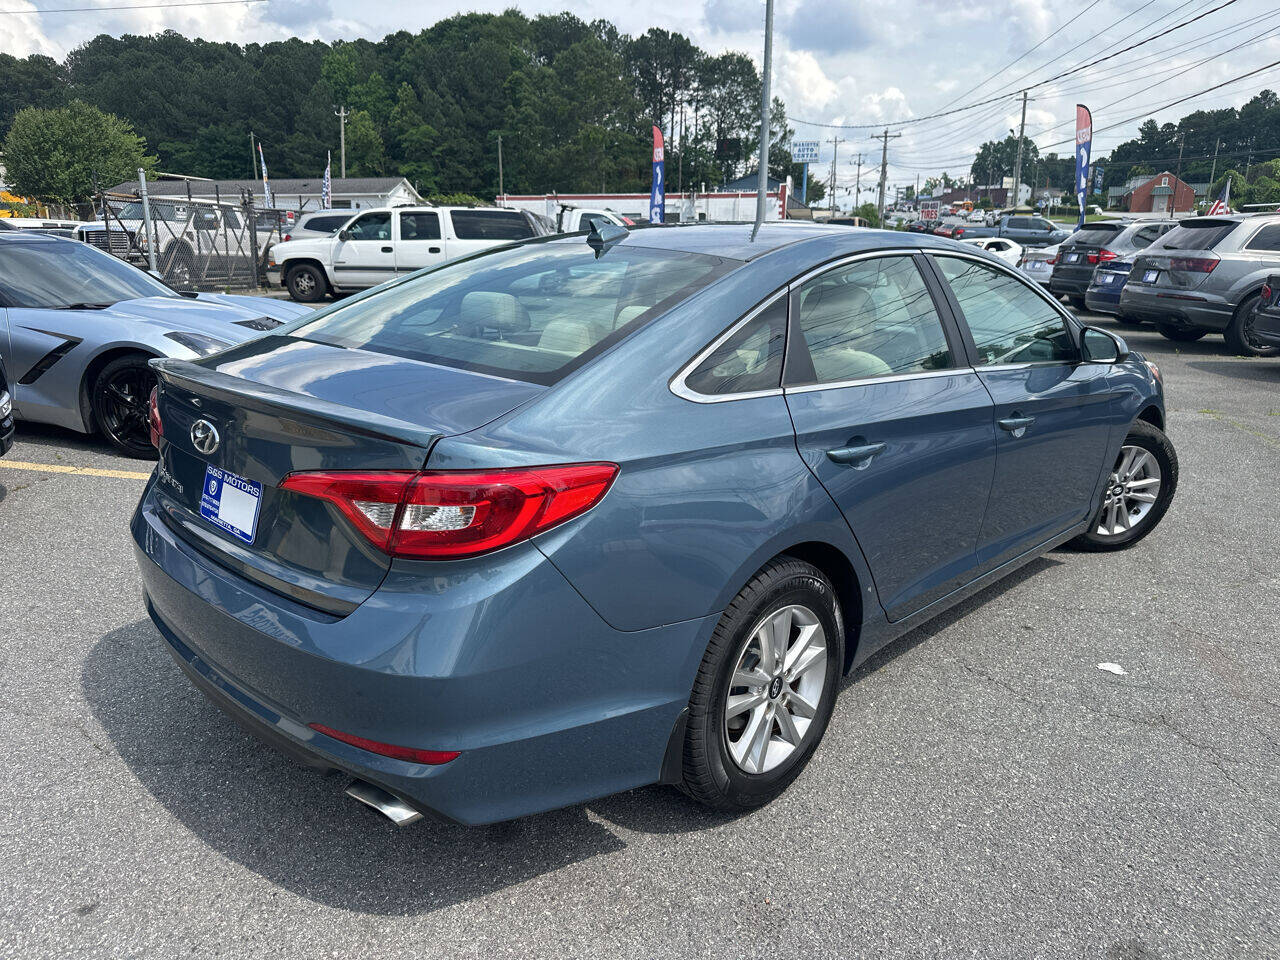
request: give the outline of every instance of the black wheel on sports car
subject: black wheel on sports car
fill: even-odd
[[[311,264],[300,264],[289,267],[284,282],[292,298],[297,301],[307,303],[322,301],[328,292],[328,285],[322,270]]]
[[[682,790],[698,801],[721,811],[740,812],[765,804],[783,792],[810,759],[829,723],[844,662],[844,629],[834,589],[820,570],[799,559],[784,556],[763,567],[731,602],[716,627],[701,664],[690,700],[683,752]]]
[[[1156,327],[1159,333],[1166,339],[1177,342],[1191,342],[1200,340],[1207,335],[1207,330],[1182,327],[1163,322],[1157,322]]]
[[[1134,545],[1154,529],[1167,511],[1176,490],[1178,479],[1178,462],[1175,448],[1162,431],[1145,421],[1136,421],[1132,425],[1106,483],[1101,503],[1090,530],[1069,541],[1068,546],[1084,551],[1100,551],[1124,549]]]
[[[1228,348],[1234,353],[1241,356],[1270,357],[1280,354],[1280,347],[1271,346],[1258,339],[1253,331],[1258,306],[1261,300],[1260,294],[1253,294],[1242,301],[1235,311],[1231,321],[1223,335]]]
[[[127,456],[139,459],[155,459],[158,451],[151,445],[148,418],[148,403],[151,392],[157,381],[148,364],[149,357],[143,354],[132,354],[115,359],[106,365],[98,375],[90,391],[90,400],[97,426],[109,442]]]

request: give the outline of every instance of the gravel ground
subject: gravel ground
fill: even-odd
[[[1280,772],[1276,597],[1280,594],[1280,361],[1229,358],[1219,338],[1175,347],[1145,329],[1125,335],[1162,365],[1168,385],[1171,433],[1181,457],[1180,495],[1160,529],[1132,551],[1107,556],[1055,552],[890,647],[849,680],[816,760],[780,802],[736,820],[711,817],[669,789],[651,788],[505,825],[473,830],[425,823],[399,831],[340,793],[344,779],[296,767],[242,733],[194,691],[165,654],[143,611],[126,526],[142,484],[136,477],[41,472],[13,466],[19,461],[129,472],[147,469],[67,432],[23,426],[0,480],[0,865],[0,957],[634,957],[681,956],[1120,958],[1280,957]]]

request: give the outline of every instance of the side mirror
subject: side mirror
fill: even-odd
[[[348,229],[343,229],[339,231],[337,235],[339,240],[348,241],[352,239],[352,232]]]
[[[1081,336],[1081,352],[1085,361],[1099,363],[1119,363],[1128,359],[1130,352],[1125,341],[1121,337],[1103,329],[1094,327],[1085,327]]]

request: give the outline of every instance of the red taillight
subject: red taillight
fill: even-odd
[[[1115,252],[1103,249],[1097,254],[1090,254],[1086,257],[1089,263],[1094,264],[1101,262],[1109,262],[1115,260],[1118,256]]]
[[[529,538],[589,510],[604,497],[619,468],[610,462],[464,472],[441,471],[301,472],[287,475],[280,488],[330,501],[379,549],[393,556],[421,559],[458,558],[489,552]]]
[[[287,242],[291,240],[291,234],[286,233],[281,237],[281,242]]]
[[[1269,284],[1264,284],[1260,291],[1261,299],[1264,304],[1269,304],[1272,298],[1273,290]]]
[[[958,238],[962,237],[966,230],[966,228],[960,227],[956,227],[952,234],[953,238]]]
[[[309,723],[309,727],[327,736],[368,751],[400,760],[422,764],[437,765],[447,763],[461,755],[458,751],[446,751],[428,750],[399,746],[383,743],[340,731],[318,723]]]
[[[1057,260],[1056,256],[1047,259],[1046,262],[1047,264],[1052,265],[1056,264]]]
[[[148,401],[148,414],[149,438],[152,445],[158,449],[160,440],[163,435],[163,425],[158,413],[158,386],[155,386],[150,393]]]
[[[1219,262],[1219,258],[1195,258],[1175,257],[1170,260],[1170,269],[1176,271],[1208,273],[1212,272]]]

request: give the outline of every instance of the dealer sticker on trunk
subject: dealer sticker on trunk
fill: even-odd
[[[206,469],[200,504],[200,516],[246,543],[252,544],[255,534],[262,492],[261,484],[209,465]]]

